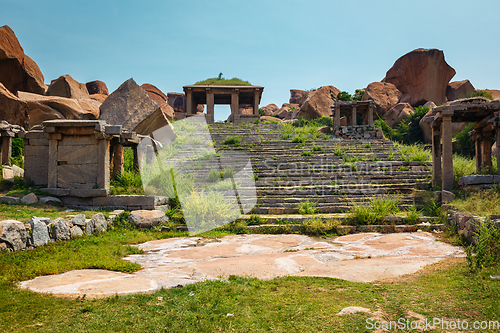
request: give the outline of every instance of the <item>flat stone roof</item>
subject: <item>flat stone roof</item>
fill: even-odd
[[[500,100],[495,100],[491,101],[482,97],[474,97],[476,98],[461,99],[451,102],[451,103],[433,108],[430,115],[426,116],[425,121],[440,119],[443,115],[452,115],[452,122],[478,122],[487,117],[492,116],[495,112],[500,110]]]

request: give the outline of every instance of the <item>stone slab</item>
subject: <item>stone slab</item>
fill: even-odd
[[[423,232],[383,234],[374,233],[350,235],[335,238],[319,239],[302,235],[230,235],[220,239],[210,240],[194,237],[164,239],[151,241],[137,246],[145,252],[124,258],[141,265],[143,269],[131,274],[127,274],[98,270],[79,270],[57,275],[38,277],[32,280],[21,282],[20,287],[43,293],[51,293],[57,296],[76,298],[85,294],[90,298],[146,292],[151,292],[159,289],[216,279],[233,275],[255,277],[261,279],[271,279],[281,276],[310,276],[329,277],[358,282],[371,282],[417,272],[425,266],[447,258],[466,256],[461,248],[437,241],[431,233]]]
[[[98,158],[98,145],[65,145],[67,146],[60,145],[58,148],[58,163],[65,162],[68,164],[97,164]]]

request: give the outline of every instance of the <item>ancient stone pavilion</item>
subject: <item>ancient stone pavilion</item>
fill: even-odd
[[[197,105],[203,104],[207,104],[206,113],[206,117],[207,123],[214,123],[214,104],[230,105],[234,123],[247,122],[252,122],[260,117],[259,112],[259,105],[264,87],[260,86],[228,85],[188,85],[183,87],[186,97],[186,118],[196,114]],[[251,115],[245,114],[240,114],[240,105],[247,104],[253,105],[253,112]]]
[[[477,122],[478,124],[474,127],[474,131],[470,133],[473,140],[475,140],[477,169],[478,173],[482,169],[491,165],[491,149],[495,136],[498,143],[500,141],[500,134],[498,117],[498,113],[500,109],[500,100],[490,101],[483,97],[457,100],[447,105],[435,107],[423,120],[431,123],[432,131],[432,151],[433,173],[433,186],[437,185],[441,180],[443,190],[451,190],[453,186],[452,131],[452,122]],[[500,154],[497,153],[497,163],[500,159]]]
[[[332,108],[333,112],[334,128],[337,129],[341,127],[340,120],[341,116],[346,116],[348,126],[352,126],[365,125],[373,127],[373,113],[375,108],[375,104],[373,100],[361,101],[342,101],[338,100]]]

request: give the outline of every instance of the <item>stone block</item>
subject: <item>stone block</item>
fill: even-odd
[[[58,218],[53,221],[52,234],[52,238],[55,240],[69,240],[71,237],[71,232],[70,228],[66,222],[67,221],[62,218]]]
[[[489,184],[493,182],[493,176],[491,175],[471,175],[467,176],[461,177],[458,180],[459,185],[464,186],[470,185]]]
[[[91,219],[94,226],[94,230],[98,233],[103,232],[107,230],[107,223],[106,219],[102,213],[98,213],[98,214],[93,215]]]
[[[94,221],[91,219],[86,219],[86,221],[84,227],[84,233],[87,235],[92,235],[94,232]]]
[[[78,214],[72,218],[71,221],[73,225],[82,226],[82,227],[85,226],[86,220],[86,219],[84,214]]]
[[[47,148],[49,144],[48,139],[29,139],[29,141],[28,145],[31,146],[47,146]]]
[[[70,165],[93,164],[97,164],[98,156],[98,149],[97,145],[75,145],[71,146],[59,146],[57,154],[58,162],[59,163],[65,162]]]
[[[20,201],[22,203],[28,205],[34,204],[38,202],[38,200],[37,196],[33,193],[29,193],[29,194],[24,196]]]
[[[30,145],[24,147],[25,164],[27,162],[26,159],[29,156],[34,156],[38,158],[42,158],[45,156],[46,159],[48,159],[49,148],[47,143],[47,145],[34,146]],[[37,159],[32,162],[37,163]]]
[[[70,207],[89,206],[93,206],[92,203],[92,198],[88,198],[72,197],[67,196],[59,198],[63,201],[63,202],[65,206]]]
[[[62,188],[72,188],[71,183],[86,184],[91,184],[93,185],[97,183],[97,177],[98,165],[96,164],[75,165],[71,164],[67,164],[63,165],[57,165],[57,187]]]
[[[15,204],[20,202],[20,199],[15,197],[7,196],[0,196],[0,201],[1,203],[10,204]]]
[[[46,223],[39,218],[35,217],[32,217],[28,222],[28,223],[31,227],[31,244],[35,247],[36,247],[47,244],[50,240],[48,228]]]
[[[5,220],[0,222],[0,241],[7,243],[9,247],[13,249],[14,251],[21,250],[26,248],[26,244],[28,240],[28,235],[25,227],[23,223],[15,220]]]
[[[140,228],[147,228],[155,226],[160,224],[168,222],[168,218],[163,211],[155,210],[137,210],[131,212],[128,219],[134,225]]]
[[[47,196],[49,197],[40,198],[39,200],[44,203],[61,207],[63,204],[61,200],[55,197],[53,197]]]
[[[65,136],[63,140],[59,143],[59,147],[64,146],[94,146],[98,144],[98,140],[93,136]]]

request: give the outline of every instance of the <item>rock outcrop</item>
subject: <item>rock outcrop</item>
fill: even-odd
[[[90,81],[85,84],[89,94],[92,95],[96,94],[105,95],[109,95],[109,92],[107,86],[104,82],[99,80],[94,80],[96,81]]]
[[[400,122],[405,120],[410,116],[410,112],[413,112],[413,108],[410,104],[406,103],[398,103],[384,114],[382,118],[383,118],[390,127],[395,128]]]
[[[168,97],[159,89],[155,86],[154,85],[145,83],[145,84],[141,85],[141,89],[142,87],[146,92],[151,100],[153,100],[161,109],[166,116],[167,118],[172,119],[174,118],[174,110],[172,106],[168,105],[167,100],[168,102]]]
[[[401,98],[402,94],[393,84],[384,82],[374,82],[369,84],[366,88],[363,96],[361,101],[373,100],[376,106],[376,114],[382,116],[389,110],[396,105]]]
[[[16,96],[10,91],[0,82],[0,119],[7,121],[8,123],[21,126],[28,129],[29,120],[28,113],[28,107],[27,103],[23,101]]]
[[[6,25],[0,28],[0,81],[11,93],[16,94],[18,90],[41,94],[45,94],[45,89],[44,78],[38,66],[31,58],[24,54],[24,51],[14,33],[10,27]]]
[[[186,98],[184,93],[180,93],[170,92],[168,93],[167,94],[167,102],[174,110],[174,112],[178,112],[185,113],[186,111]]]
[[[324,86],[309,93],[306,99],[301,106],[300,111],[298,115],[304,117],[309,120],[322,117],[330,117],[332,113],[331,106],[334,106],[334,100],[340,91],[340,90],[333,86]]]
[[[80,83],[73,79],[70,75],[66,74],[56,79],[52,80],[45,94],[47,96],[57,96],[66,98],[77,99],[90,99],[90,96],[88,92],[85,84]]]
[[[451,101],[467,97],[467,95],[475,91],[475,89],[469,80],[465,80],[461,81],[458,81],[450,82],[447,87],[446,93],[447,101]]]
[[[19,91],[18,93],[19,99],[27,104],[29,123],[29,127],[39,124],[45,120],[61,119],[84,120],[94,120],[99,118],[100,112],[99,108],[101,103],[92,99],[75,99],[53,96],[45,96]]]
[[[275,114],[279,109],[279,107],[275,104],[269,104],[260,108],[261,109],[264,111],[264,115],[267,116],[269,116]]]
[[[290,91],[290,96],[289,103],[292,104],[297,104],[301,105],[302,103],[305,99],[308,94],[308,92],[304,90],[292,89]]]
[[[446,90],[449,82],[455,74],[455,70],[446,63],[443,51],[435,49],[416,49],[399,58],[387,72],[383,82],[391,83],[395,85],[403,94],[400,101],[409,103],[413,106],[423,105],[428,101],[432,101],[438,105],[446,101]]]

